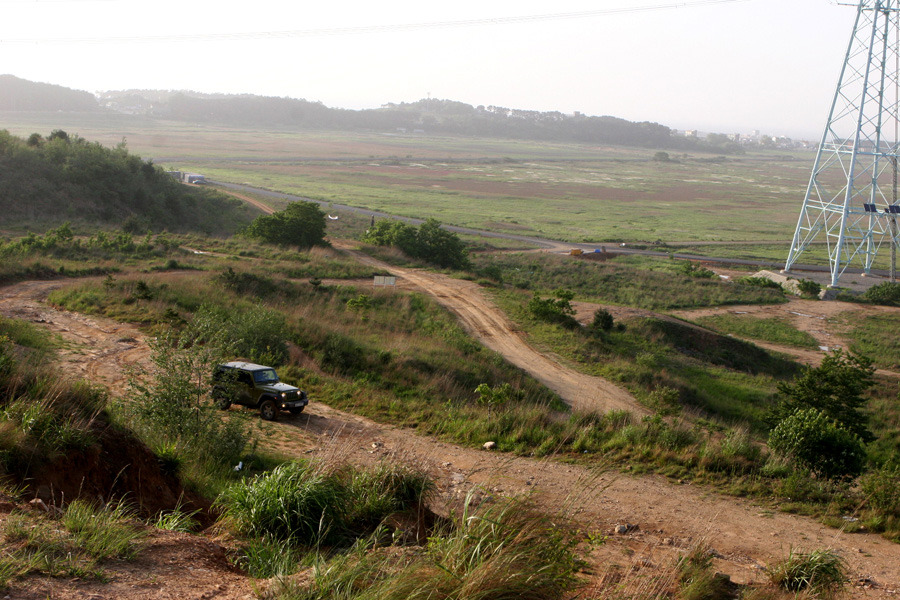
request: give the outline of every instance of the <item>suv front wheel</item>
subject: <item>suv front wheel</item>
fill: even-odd
[[[261,418],[265,420],[273,421],[277,419],[278,413],[278,408],[273,400],[267,399],[262,402],[259,407],[260,413]]]

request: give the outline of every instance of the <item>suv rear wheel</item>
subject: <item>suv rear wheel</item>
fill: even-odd
[[[273,421],[277,419],[278,413],[278,408],[273,400],[267,399],[262,402],[259,407],[260,413],[261,418],[265,420]]]

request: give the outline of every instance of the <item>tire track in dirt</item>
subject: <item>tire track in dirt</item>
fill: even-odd
[[[506,316],[487,298],[476,283],[451,278],[441,274],[392,266],[351,248],[345,244],[334,243],[363,264],[388,272],[413,284],[425,293],[433,296],[443,306],[455,314],[467,331],[487,347],[500,354],[509,362],[525,371],[556,393],[575,410],[606,412],[613,410],[624,410],[639,416],[649,415],[650,411],[640,405],[630,393],[601,378],[584,374],[562,365],[560,360],[537,351],[525,341],[523,336]]]

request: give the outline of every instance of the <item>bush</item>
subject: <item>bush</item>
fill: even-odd
[[[887,464],[866,474],[860,481],[862,491],[866,499],[866,503],[872,508],[883,512],[900,516],[900,486],[898,482],[900,478],[900,466],[893,464]]]
[[[846,429],[817,409],[808,408],[797,410],[777,426],[770,434],[769,444],[773,451],[781,455],[792,459],[801,466],[825,478],[853,477],[861,473],[865,463],[866,451],[860,438]]]
[[[900,305],[900,283],[892,282],[883,282],[868,289],[863,295],[863,299],[868,302],[875,304],[891,306],[896,306]]]
[[[738,278],[735,282],[740,284],[755,287],[769,288],[783,290],[782,284],[765,277],[758,277],[748,276],[746,277]]]
[[[607,332],[612,330],[614,326],[614,317],[605,309],[600,308],[594,314],[593,320],[588,328],[593,332]]]
[[[456,234],[442,228],[440,222],[430,217],[417,228],[404,222],[383,220],[374,224],[363,237],[363,241],[379,246],[395,246],[407,255],[446,268],[462,269],[470,265],[465,245]]]
[[[542,299],[536,292],[527,305],[527,310],[536,318],[540,320],[552,323],[557,323],[571,329],[577,327],[578,323],[574,318],[575,311],[570,302],[574,297],[574,293],[568,290],[560,289],[553,292],[554,298],[550,298]]]
[[[819,295],[821,291],[821,285],[815,281],[809,280],[799,280],[797,286],[799,292],[804,296],[815,297]]]
[[[295,547],[309,547],[321,544],[338,545],[370,534],[390,515],[420,506],[434,489],[434,485],[425,475],[402,467],[382,465],[373,470],[359,471],[352,468],[328,469],[323,465],[306,461],[282,464],[271,471],[233,485],[225,490],[217,501],[225,519],[240,533],[276,543],[283,542]]]
[[[321,542],[330,542],[339,539],[344,533],[344,510],[350,500],[345,487],[336,473],[313,467],[307,462],[295,462],[278,466],[272,471],[233,485],[226,489],[217,501],[225,516],[240,533],[250,536],[288,542],[298,545],[311,546]]]
[[[325,245],[324,239],[326,226],[325,214],[316,202],[296,201],[288,205],[284,210],[258,217],[243,231],[244,235],[268,243],[296,246],[300,248],[306,249],[316,245]]]
[[[798,592],[806,590],[811,590],[829,596],[833,595],[840,591],[848,580],[846,564],[842,558],[831,550],[817,550],[807,554],[790,552],[788,557],[772,566],[769,571],[770,580],[776,585],[789,592]]]

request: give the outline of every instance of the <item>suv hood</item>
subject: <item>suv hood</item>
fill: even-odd
[[[295,391],[299,391],[299,388],[280,382],[273,384],[260,385],[258,389],[262,389],[266,391],[279,393],[286,392]]]

